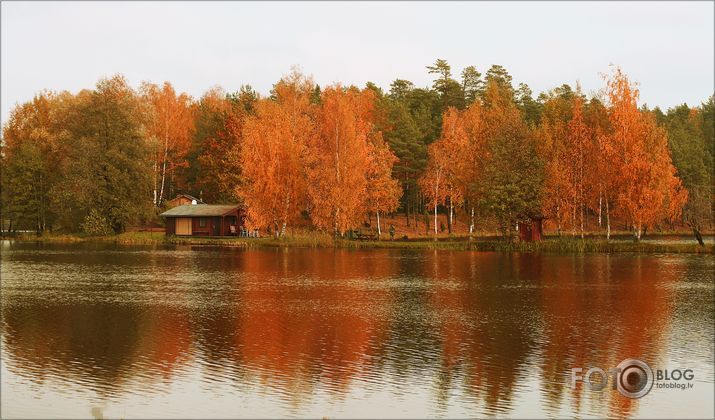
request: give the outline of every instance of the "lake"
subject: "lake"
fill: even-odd
[[[679,255],[597,254],[577,255],[498,253],[423,250],[269,249],[218,248],[194,246],[122,246],[110,244],[46,244],[1,242],[1,417],[217,418],[224,417],[532,417],[714,417],[714,255]],[[571,387],[572,368],[612,368],[628,357],[643,360],[657,373],[691,370],[691,380],[657,380],[651,392],[639,399],[628,399],[609,386],[598,392],[578,381]]]

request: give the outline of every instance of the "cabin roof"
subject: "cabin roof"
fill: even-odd
[[[198,204],[204,204],[204,202],[200,199],[188,194],[182,193],[181,194],[177,194],[177,196],[170,200],[168,201],[173,201],[183,197],[188,199],[191,200],[196,200]]]
[[[190,204],[185,205],[177,206],[159,215],[162,217],[193,217],[216,216],[222,216],[235,210],[241,207],[239,204],[219,205],[197,204],[194,205]]]

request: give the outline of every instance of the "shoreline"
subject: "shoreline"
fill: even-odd
[[[444,250],[465,250],[503,252],[520,252],[529,253],[538,252],[576,254],[589,253],[618,253],[622,252],[641,253],[676,253],[709,254],[715,253],[715,244],[708,242],[701,248],[693,238],[692,243],[665,240],[652,243],[652,239],[672,237],[673,233],[651,234],[647,239],[637,242],[622,238],[607,240],[603,237],[588,237],[584,239],[571,237],[546,236],[544,240],[537,242],[507,242],[494,238],[478,238],[470,241],[467,237],[439,238],[438,240],[422,238],[410,240],[362,240],[334,239],[329,235],[313,233],[290,235],[279,240],[272,237],[254,238],[223,238],[166,236],[163,232],[129,232],[113,236],[46,235],[40,236],[31,235],[3,236],[2,239],[23,242],[56,243],[113,243],[123,245],[193,245],[223,247],[262,248],[284,248],[293,247],[359,249],[421,249]]]

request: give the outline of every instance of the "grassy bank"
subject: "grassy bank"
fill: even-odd
[[[130,245],[133,244],[140,245],[161,244],[166,242],[166,235],[162,232],[126,232],[117,235],[101,236],[92,236],[77,234],[47,234],[39,235],[24,233],[11,236],[3,236],[2,239],[36,242],[55,243],[103,242],[107,242]]]
[[[636,242],[629,240],[614,240],[608,241],[602,238],[587,238],[583,240],[576,238],[548,238],[542,241],[529,243],[521,242],[510,243],[493,238],[480,238],[470,241],[463,237],[443,238],[437,241],[428,239],[406,240],[363,241],[340,239],[335,240],[329,235],[318,232],[304,232],[294,234],[278,239],[272,237],[256,238],[215,238],[166,236],[160,232],[128,232],[119,235],[98,237],[75,235],[21,235],[11,238],[22,241],[35,241],[53,243],[104,242],[131,245],[158,245],[162,244],[240,247],[301,247],[324,248],[349,248],[356,249],[379,248],[465,250],[513,252],[584,253],[611,253],[624,252],[647,253],[698,253],[713,254],[715,250],[712,242],[701,248],[696,242],[662,241],[655,243],[646,241]],[[658,234],[650,237],[657,238]]]

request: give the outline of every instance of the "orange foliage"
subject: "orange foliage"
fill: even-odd
[[[276,100],[264,99],[257,103],[255,116],[248,118],[245,125],[243,143],[240,153],[243,181],[237,192],[247,206],[248,224],[257,227],[272,226],[276,236],[284,233],[287,224],[296,220],[305,206],[307,189],[305,174],[306,147],[314,131],[314,124],[310,115],[311,106],[309,100],[313,82],[294,72],[290,77],[279,82],[275,88]]]
[[[377,224],[378,234],[381,234],[380,217],[380,213],[388,213],[396,211],[399,206],[399,200],[402,194],[402,189],[398,181],[392,177],[392,168],[398,159],[383,139],[381,133],[378,132],[370,137],[369,148],[369,166],[367,176],[368,187],[367,192],[367,212],[374,212],[377,216]]]
[[[466,193],[466,184],[463,174],[467,162],[462,158],[468,147],[468,140],[462,117],[456,108],[450,107],[444,112],[441,137],[428,147],[428,162],[426,171],[418,182],[427,200],[428,205],[434,209],[434,233],[437,234],[437,205],[450,203],[450,216],[453,205],[461,203]]]
[[[570,162],[575,151],[569,141],[570,136],[571,102],[556,96],[545,103],[542,121],[538,131],[538,150],[545,163],[545,189],[543,209],[545,214],[556,221],[559,232],[571,214],[571,206],[573,202],[573,186],[570,182],[573,178]]]
[[[165,195],[165,187],[167,175],[177,169],[189,165],[186,159],[190,146],[190,142],[193,129],[193,104],[190,96],[185,93],[177,95],[170,82],[165,82],[161,88],[154,84],[146,83],[142,85],[143,96],[152,109],[151,118],[147,127],[151,153],[153,161],[154,185],[154,203],[157,207],[163,202]]]
[[[665,129],[657,125],[654,117],[637,109],[638,90],[634,88],[619,68],[615,72],[607,82],[607,95],[610,103],[609,114],[612,130],[609,136],[604,137],[604,152],[614,171],[618,176],[615,183],[616,191],[615,199],[618,213],[628,218],[633,225],[635,237],[639,240],[643,229],[666,217],[678,217],[687,198],[687,191],[683,189],[682,183],[675,175],[675,170],[670,156]]]
[[[10,158],[14,150],[23,142],[28,141],[33,143],[45,156],[53,158],[47,160],[49,165],[57,165],[66,154],[63,150],[63,141],[68,137],[68,132],[65,127],[67,109],[75,98],[67,92],[58,93],[43,91],[35,96],[32,101],[17,106],[11,110],[9,119],[3,128],[3,152],[6,158]]]
[[[572,116],[571,120],[568,124],[568,147],[571,155],[570,168],[569,188],[570,192],[572,216],[572,223],[574,234],[576,230],[576,223],[580,223],[580,232],[582,238],[584,234],[584,222],[586,207],[586,199],[590,185],[589,179],[587,171],[588,167],[586,163],[590,149],[591,130],[584,120],[583,109],[583,100],[580,95],[575,95],[572,101],[573,107]],[[593,176],[596,174],[589,174]]]
[[[373,121],[374,93],[370,90],[361,91],[355,88],[345,89],[337,85],[325,89],[322,95],[322,106],[318,116],[318,132],[310,144],[309,163],[309,184],[310,212],[313,223],[319,228],[332,231],[337,235],[359,224],[365,214],[365,205],[367,201],[368,177],[370,170],[370,148],[371,138],[378,134],[374,128]]]

